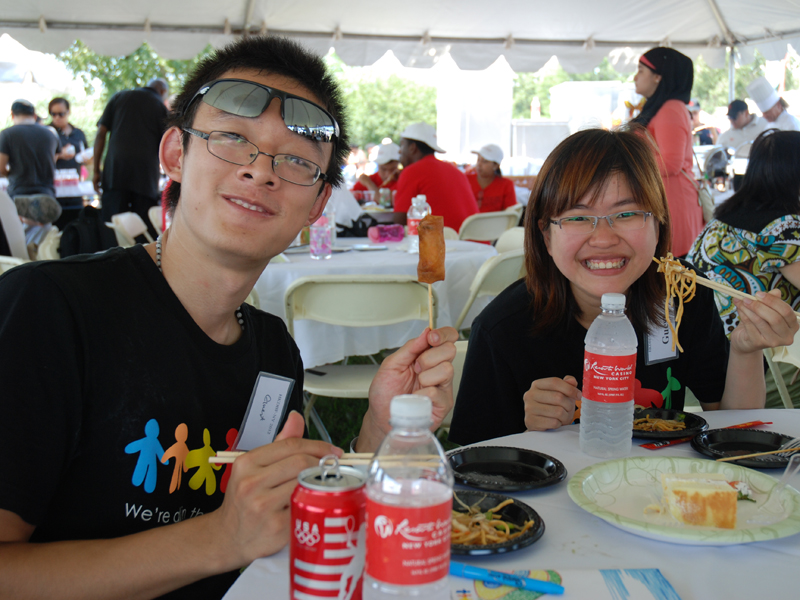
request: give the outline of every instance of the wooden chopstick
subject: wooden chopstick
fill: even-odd
[[[733,298],[740,299],[759,300],[754,296],[715,281],[709,280],[699,276],[694,279],[696,284],[716,291]],[[689,272],[693,270],[684,267],[679,273],[683,277],[689,278]],[[800,319],[800,312],[794,311],[796,318]],[[659,264],[662,264],[654,257],[654,261]]]
[[[345,453],[338,461],[340,465],[350,466],[355,465],[369,464],[374,456],[374,453]],[[243,451],[218,451],[215,456],[209,458],[209,464],[231,464],[240,456],[246,453]],[[404,460],[410,457],[403,455],[391,456],[381,457],[385,460]],[[413,458],[418,459],[431,459],[438,458],[438,455],[414,455]]]
[[[780,449],[777,450],[762,452],[738,456],[733,456],[717,459],[716,458],[716,462],[726,462],[762,456],[788,452],[795,452],[800,450],[800,447],[796,447],[792,448]]]

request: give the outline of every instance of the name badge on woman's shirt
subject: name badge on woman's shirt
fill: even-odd
[[[233,448],[242,451],[251,450],[259,446],[271,443],[274,439],[278,429],[284,418],[290,395],[295,381],[292,379],[264,372],[260,372],[253,390],[248,407]]]
[[[650,365],[675,359],[679,356],[677,346],[673,350],[673,334],[669,326],[666,324],[663,326],[655,326],[648,332],[648,336],[646,341],[645,364]],[[670,306],[670,320],[674,321],[674,307]]]

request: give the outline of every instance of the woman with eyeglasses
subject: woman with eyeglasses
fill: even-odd
[[[48,125],[55,129],[61,142],[62,150],[56,157],[56,169],[75,169],[80,177],[82,162],[81,153],[89,147],[85,134],[82,130],[69,124],[70,104],[66,98],[60,97],[54,97],[47,106],[52,121]],[[76,218],[83,205],[82,197],[64,197],[58,199],[62,207],[62,214],[54,224],[62,231],[65,225]]]
[[[508,287],[474,320],[449,439],[463,445],[528,430],[554,429],[573,422],[581,396],[585,334],[599,311],[603,293],[624,293],[627,297],[626,313],[638,334],[635,404],[683,410],[685,391],[689,387],[707,410],[764,407],[763,348],[790,343],[798,326],[790,307],[774,294],[764,294],[757,302],[737,301],[741,323],[728,342],[710,290],[698,286],[696,297],[686,304],[678,336],[684,352],[673,351],[669,329],[664,320],[665,282],[652,258],[665,256],[669,248],[671,222],[664,189],[650,141],[642,132],[587,130],[571,135],[552,152],[540,170],[525,217],[525,277]]]
[[[672,48],[656,47],[641,56],[634,79],[636,92],[647,99],[643,109],[633,122],[645,127],[654,138],[658,149],[658,164],[666,192],[672,225],[671,251],[676,256],[685,256],[703,226],[702,210],[698,202],[698,191],[693,181],[692,124],[687,110],[693,83],[693,64],[691,59]]]
[[[710,279],[750,294],[778,290],[782,299],[796,309],[800,304],[800,194],[800,132],[769,129],[757,137],[751,149],[749,162],[742,186],[735,194],[716,209],[712,220],[697,239],[686,259]],[[715,301],[727,335],[731,335],[740,322],[737,306],[726,296],[715,294]],[[783,407],[780,397],[768,377],[767,407]],[[786,379],[791,379],[795,368],[789,366],[792,372]]]

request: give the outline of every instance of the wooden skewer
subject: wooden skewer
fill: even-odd
[[[793,448],[789,448],[750,454],[738,456],[734,456],[717,459],[716,458],[716,462],[726,462],[756,457],[781,453],[800,451],[800,447],[795,447]]]
[[[433,309],[432,288],[432,284],[428,283],[428,297],[429,319],[429,327],[432,331],[434,329],[433,320]]]

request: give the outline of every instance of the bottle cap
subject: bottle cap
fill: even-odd
[[[420,395],[406,394],[408,395],[400,395],[393,398],[390,405],[390,420],[392,425],[409,426],[427,426],[431,421],[432,404],[430,398]]]
[[[624,294],[614,293],[606,293],[602,295],[601,302],[601,308],[609,310],[624,310],[625,306],[626,298]]]

